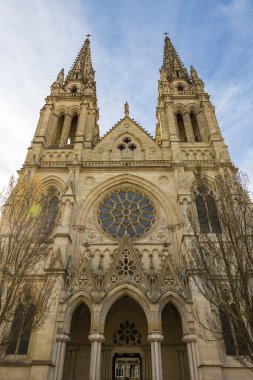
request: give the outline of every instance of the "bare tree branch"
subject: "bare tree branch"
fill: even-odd
[[[57,218],[57,209],[52,208],[52,193],[43,191],[41,179],[37,175],[29,176],[21,175],[17,181],[11,178],[7,190],[0,194],[0,210],[1,214],[0,225],[0,344],[0,352],[2,352],[22,335],[37,328],[42,324],[49,310],[51,293],[55,282],[54,276],[45,272],[43,267],[53,235]],[[32,313],[31,317],[22,329],[20,326],[15,327],[12,323],[18,303],[22,303],[22,309],[23,317]]]

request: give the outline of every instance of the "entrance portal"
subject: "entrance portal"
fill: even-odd
[[[89,309],[85,304],[81,304],[75,311],[72,317],[71,328],[70,333],[71,341],[67,343],[65,357],[62,380],[70,380],[87,379],[89,378],[90,360],[91,345],[88,336],[90,329],[91,318]]]
[[[128,379],[141,380],[141,359],[140,354],[115,354],[114,358],[113,359],[113,380],[121,380]]]
[[[148,333],[148,329],[146,317],[142,309],[139,304],[128,296],[124,296],[113,305],[108,313],[105,324],[105,341],[102,352],[102,380],[122,380],[126,379],[141,380],[151,380],[151,363],[150,344],[147,340]]]
[[[183,334],[182,329],[182,323],[181,318],[176,308],[172,304],[168,303],[164,308],[162,314],[162,327],[164,338],[161,346],[163,375],[163,379],[166,380],[174,379],[181,380],[190,380],[189,368],[188,365],[187,350],[186,346],[182,341]]]

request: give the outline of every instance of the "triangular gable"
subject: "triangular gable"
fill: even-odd
[[[100,142],[101,142],[110,134],[122,124],[123,122],[128,123],[130,122],[130,125],[134,125],[139,129],[144,132],[145,135],[154,142],[156,143],[154,139],[148,131],[146,130],[134,120],[129,117],[130,116],[125,116],[125,117],[121,119],[102,137],[97,145],[98,146]]]
[[[163,292],[164,291],[170,289],[178,291],[182,291],[184,287],[170,261],[167,257],[164,261],[162,269],[158,278],[157,286],[159,290]]]
[[[84,257],[80,264],[80,265],[77,271],[69,285],[69,289],[75,290],[80,290],[82,289],[87,291],[96,290],[96,286],[94,280],[91,268],[89,262],[86,257]]]
[[[149,283],[143,270],[141,264],[140,258],[136,253],[128,236],[124,236],[117,252],[110,267],[109,271],[105,277],[103,282],[101,288],[106,290],[111,287],[118,285],[121,283],[131,283],[137,286],[141,286],[147,289],[149,288]]]

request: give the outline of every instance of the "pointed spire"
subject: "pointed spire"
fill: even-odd
[[[94,71],[92,66],[90,46],[90,41],[89,39],[90,35],[87,35],[87,37],[72,66],[66,78],[65,83],[66,84],[72,81],[75,82],[80,82],[86,85],[87,84],[93,84],[94,82],[94,77],[95,71]]]
[[[164,49],[163,64],[162,68],[164,71],[168,80],[170,81],[176,79],[183,79],[190,83],[191,83],[191,81],[186,69],[183,64],[179,56],[170,39],[166,33],[166,35],[164,43]]]

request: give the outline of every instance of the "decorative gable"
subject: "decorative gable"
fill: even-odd
[[[126,116],[103,137],[92,151],[92,160],[97,161],[132,161],[155,160],[162,160],[162,152],[161,148],[147,132],[133,120],[130,117]]]

